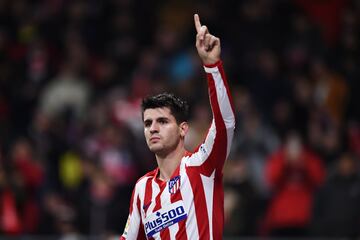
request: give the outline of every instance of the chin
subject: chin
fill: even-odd
[[[154,153],[161,152],[163,149],[163,147],[161,146],[149,146],[150,151]]]

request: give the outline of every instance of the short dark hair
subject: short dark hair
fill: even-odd
[[[184,122],[188,121],[189,115],[189,106],[187,102],[176,96],[172,93],[165,93],[167,92],[156,95],[145,97],[142,101],[142,118],[146,109],[160,108],[167,107],[169,108],[171,113],[175,118],[178,124],[182,122]]]

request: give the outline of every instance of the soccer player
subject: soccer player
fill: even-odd
[[[198,239],[222,239],[224,220],[224,201],[222,177],[222,171],[225,160],[229,153],[235,125],[235,120],[232,102],[220,58],[220,39],[210,34],[206,26],[201,25],[199,17],[196,13],[194,19],[197,33],[196,38],[196,47],[207,74],[209,96],[213,115],[213,121],[203,142],[194,153],[186,151],[184,147],[184,138],[188,130],[187,115],[188,107],[185,102],[171,94],[162,94],[150,97],[144,99],[142,104],[144,128],[144,133],[148,147],[156,156],[158,167],[145,175],[138,180],[132,194],[129,217],[123,234],[120,239],[187,239],[191,240]]]

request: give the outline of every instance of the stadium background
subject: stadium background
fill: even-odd
[[[156,166],[154,157],[147,149],[143,136],[139,104],[143,96],[163,91],[173,91],[187,99],[191,106],[191,131],[185,142],[189,150],[194,149],[206,132],[210,122],[210,115],[204,74],[194,45],[195,32],[193,24],[193,14],[197,12],[213,34],[220,37],[222,42],[222,57],[234,98],[237,124],[232,151],[224,170],[225,198],[225,236],[238,238],[270,236],[315,237],[360,237],[360,184],[359,175],[360,139],[359,110],[360,0],[278,0],[204,1],[86,0],[0,0],[0,238],[21,237],[28,239],[103,239],[121,235],[126,221],[131,191],[137,178]]]

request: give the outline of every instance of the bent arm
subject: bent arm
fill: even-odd
[[[210,161],[213,168],[222,168],[227,157],[230,151],[235,125],[235,118],[231,94],[229,88],[221,61],[216,63],[211,65],[205,65],[204,68],[207,75],[209,97],[213,116],[213,120],[207,136],[204,142],[204,147],[212,151],[209,151],[208,161]]]
[[[210,65],[204,65],[204,69],[207,75],[208,89],[213,118],[210,128],[204,141],[199,147],[193,155],[191,162],[187,165],[194,166],[202,166],[203,172],[207,176],[211,175],[215,168],[222,170],[225,161],[230,151],[235,125],[235,118],[232,100],[221,60],[214,64]]]
[[[213,120],[205,140],[193,156],[189,165],[197,166],[201,166],[203,174],[210,176],[215,169],[222,169],[225,161],[230,151],[231,144],[235,126],[235,118],[232,100],[229,88],[220,58],[221,50],[220,39],[210,34],[207,27],[201,24],[199,16],[195,13],[194,17],[195,27],[197,32],[196,39],[196,47],[199,55],[204,65],[204,69],[207,75],[208,89],[211,107],[213,115]]]

